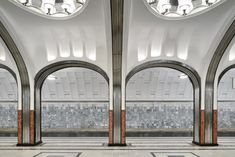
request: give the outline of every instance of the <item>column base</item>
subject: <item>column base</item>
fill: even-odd
[[[43,143],[41,142],[43,141],[38,141],[40,142],[37,142],[33,144],[28,143],[24,143],[20,144],[19,143],[15,146],[36,146]]]
[[[108,144],[108,146],[112,147],[116,147],[114,146],[119,147],[123,147],[128,145],[126,143],[122,144],[118,143],[116,144]]]
[[[198,142],[192,141],[193,144],[200,146],[218,146],[218,144],[216,144],[206,143],[202,144]]]

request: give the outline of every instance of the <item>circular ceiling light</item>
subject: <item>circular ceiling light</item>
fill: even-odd
[[[88,1],[89,0],[8,0],[14,2],[27,9],[35,13],[35,12],[40,14],[45,15],[48,17],[54,17],[58,18],[63,17],[67,17],[72,15],[80,11],[87,5]]]
[[[213,7],[217,4],[221,4],[223,0],[144,0],[145,3],[150,10],[152,12],[155,14],[163,17],[175,19],[187,17],[191,15],[194,15],[203,11],[209,9]]]

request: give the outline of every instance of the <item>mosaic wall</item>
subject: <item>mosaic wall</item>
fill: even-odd
[[[235,129],[235,102],[219,102],[218,105],[218,128],[231,128]]]
[[[93,129],[108,128],[108,103],[99,103],[101,104],[95,103],[85,103],[79,104],[75,103],[71,104],[60,103],[60,104],[56,103],[58,104],[43,104],[42,111],[42,128],[79,128],[86,129],[90,128]]]
[[[4,103],[0,104],[0,128],[17,128],[17,104],[15,103]]]
[[[188,129],[189,128],[193,128],[193,104],[191,103],[169,103],[156,102],[152,103],[127,103],[126,111],[127,113],[127,123],[126,121],[127,128],[145,129],[158,128],[164,129],[179,128],[184,128]]]
[[[193,122],[193,107],[192,103],[182,103],[178,104],[172,103],[127,103],[126,111],[127,115],[126,120],[127,128],[137,128],[141,129],[156,128],[192,128]],[[92,128],[108,128],[108,104],[99,104],[89,103],[87,104],[43,104],[42,113],[42,124],[43,128],[85,128],[83,129]],[[221,102],[217,105],[219,106],[218,119],[218,128],[235,128],[235,102]],[[0,128],[17,128],[17,103],[2,103],[0,106]]]

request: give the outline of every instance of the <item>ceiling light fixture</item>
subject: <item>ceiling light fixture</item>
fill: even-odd
[[[26,6],[29,2],[29,0],[19,0],[20,3]]]
[[[47,78],[47,80],[56,80],[57,78],[57,77],[53,75],[49,75]]]
[[[217,3],[226,0],[144,0],[149,8],[160,15],[168,17],[173,17],[171,18],[178,17],[184,17],[188,15],[194,14],[200,11],[204,10]]]
[[[35,11],[42,14],[51,16],[52,17],[65,17],[73,14],[79,11],[87,4],[88,0],[10,0],[21,4],[33,11]]]
[[[157,6],[159,10],[162,15],[166,14],[168,11],[169,13],[169,9],[170,10],[172,6],[171,5],[170,0],[161,0],[163,1],[159,1],[158,6]]]
[[[42,4],[41,7],[44,12],[48,15],[52,15],[52,14],[56,13],[55,4],[55,0],[42,0]]]
[[[61,6],[64,10],[65,12],[69,14],[73,13],[73,12],[75,9],[75,4],[70,0],[64,0],[64,2]]]
[[[218,0],[206,0],[206,4],[211,5],[217,1]]]
[[[178,0],[178,12],[182,15],[184,16],[188,14],[193,8],[192,1],[190,0]]]
[[[186,74],[182,74],[178,77],[181,79],[187,79],[188,77]]]

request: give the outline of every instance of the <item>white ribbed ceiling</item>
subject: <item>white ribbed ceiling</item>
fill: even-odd
[[[193,88],[189,78],[182,78],[179,76],[186,75],[178,71],[172,69],[162,68],[152,68],[150,69],[144,70],[138,73],[132,77],[129,81],[127,85],[127,100],[193,100]]]
[[[66,68],[68,69],[63,69],[52,74],[52,75],[56,77],[56,80],[50,80],[46,79],[43,85],[42,92],[42,100],[44,101],[51,100],[49,101],[58,100],[71,100],[84,101],[91,100],[108,101],[108,85],[105,79],[98,73],[88,69],[78,68]],[[129,81],[127,85],[127,100],[178,100],[189,101],[193,100],[193,94],[192,85],[189,79],[180,79],[181,72],[172,69],[162,68],[152,68],[140,72],[133,76]],[[17,99],[17,87],[16,82],[12,75],[7,71],[3,69],[0,69],[0,101],[13,101]],[[220,83],[218,89],[218,96],[220,100],[234,100],[235,91],[232,87],[232,79],[235,78],[235,69],[232,69],[225,74]]]
[[[80,101],[85,100],[99,100],[103,101],[108,100],[108,84],[104,77],[102,76],[98,73],[92,70],[81,68],[67,68],[58,71],[50,75],[50,77],[54,76],[55,80],[46,79],[43,85],[42,92],[42,100],[46,101],[47,100],[76,100]]]

